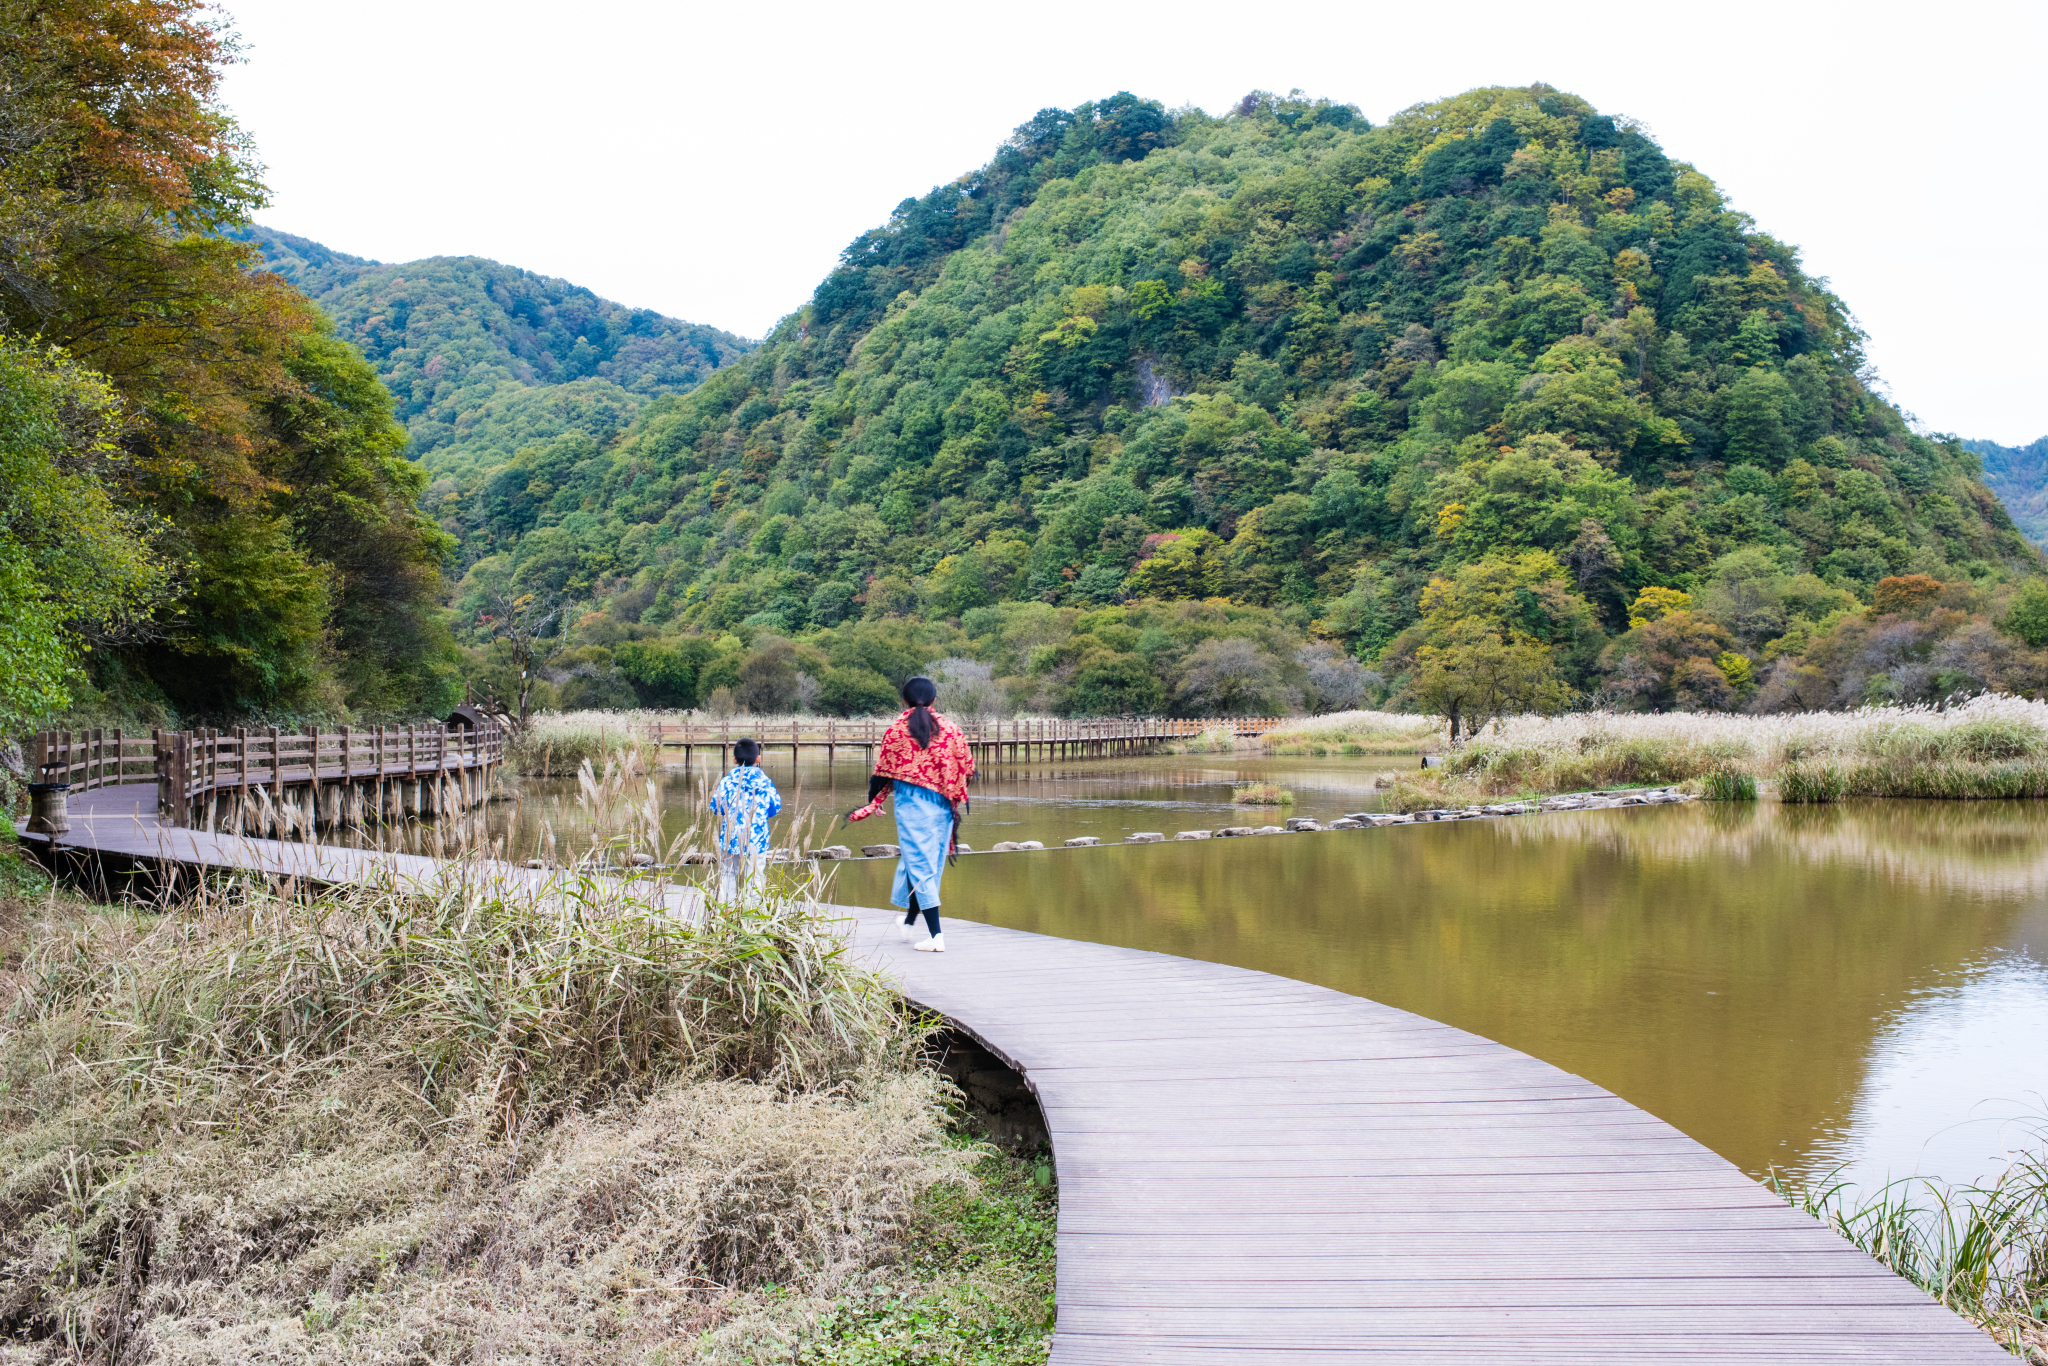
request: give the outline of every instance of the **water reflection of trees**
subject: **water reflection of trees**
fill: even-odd
[[[1515,841],[1589,840],[1631,859],[1751,859],[1765,854],[1820,864],[1839,863],[1922,888],[1983,895],[2029,897],[2048,893],[2048,804],[2018,801],[1952,802],[1873,800],[1814,806],[1783,806],[1776,803],[1705,803],[1684,812],[1630,812],[1618,820],[1606,813],[1574,813],[1509,823],[1504,833]]]

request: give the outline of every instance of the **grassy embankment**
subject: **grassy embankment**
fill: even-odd
[[[220,885],[170,909],[90,907],[16,877],[0,907],[0,1361],[216,1362],[538,1360],[565,1362],[1042,1362],[1051,1296],[1052,1197],[1028,1165],[966,1140],[949,1122],[950,1088],[920,1062],[926,1033],[882,982],[848,960],[810,888],[792,883],[752,908],[717,908],[701,930],[679,924],[615,884],[572,882],[545,901],[478,884],[433,895],[365,892],[289,901],[253,885]]]
[[[1440,718],[1410,714],[1355,710],[1299,719],[1260,738],[1267,753],[1280,756],[1361,756],[1411,754],[1441,747],[1446,729]]]
[[[1840,1185],[1805,1186],[1772,1174],[1772,1188],[1951,1309],[1973,1320],[2021,1360],[2048,1366],[2048,1152],[2022,1152],[1990,1186],[1951,1187],[1924,1179],[1900,1180],[1861,1200],[1851,1199]]]
[[[1625,714],[1599,712],[1508,718],[1444,757],[1443,767],[1396,776],[1383,793],[1388,809],[1411,810],[1522,796],[1618,787],[1691,784],[1709,798],[1746,799],[1771,786],[1785,802],[1821,802],[1855,796],[1960,799],[2048,796],[2048,704],[2007,697],[1983,697],[1943,710],[1921,707],[1870,707],[1851,712],[1748,716],[1697,713]]]

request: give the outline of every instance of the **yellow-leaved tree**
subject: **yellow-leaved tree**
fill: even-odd
[[[1416,648],[1410,686],[1421,705],[1447,718],[1454,742],[1465,728],[1475,732],[1493,718],[1520,712],[1557,712],[1570,701],[1573,690],[1559,667],[1558,654],[1576,643],[1600,638],[1591,607],[1572,589],[1564,567],[1548,551],[1536,550],[1517,556],[1490,556],[1432,580],[1420,598],[1422,643]]]

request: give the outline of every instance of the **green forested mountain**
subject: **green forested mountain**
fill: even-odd
[[[1999,497],[2022,532],[2038,545],[2048,546],[2048,437],[2043,437],[2024,447],[2009,447],[1985,440],[1966,440],[1963,445],[1979,457],[1983,465],[1985,482]]]
[[[629,426],[649,401],[688,390],[750,345],[732,334],[603,300],[587,289],[478,257],[435,257],[394,266],[345,255],[310,240],[257,225],[229,234],[260,249],[264,264],[319,303],[377,369],[396,399],[396,412],[412,437],[412,453],[435,475],[461,480],[504,463],[523,446],[577,432],[601,444]]]
[[[794,637],[816,671],[863,668],[852,637],[895,617],[1007,674],[1016,697],[1067,708],[1150,709],[1168,702],[1202,638],[1252,635],[1276,687],[1305,685],[1283,639],[1323,641],[1378,667],[1381,692],[1448,707],[1469,683],[1493,703],[1546,704],[1578,694],[1638,705],[1814,705],[2014,682],[2010,657],[1933,660],[1958,623],[1997,616],[2007,585],[2040,566],[1959,442],[1920,437],[1859,379],[1862,340],[1841,303],[1691,165],[1671,160],[1641,128],[1542,85],[1477,91],[1403,111],[1378,127],[1342,104],[1253,94],[1222,119],[1122,96],[1026,122],[982,169],[899,205],[758,348],[686,395],[655,401],[613,442],[535,447],[464,480],[442,523],[477,555],[463,603],[514,583],[602,608],[578,668],[631,681],[644,697],[689,700],[710,639],[736,661],[762,637]]]

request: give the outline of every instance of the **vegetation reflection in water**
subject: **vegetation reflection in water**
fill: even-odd
[[[1128,945],[1261,969],[1381,1000],[1510,1044],[1617,1091],[1759,1175],[1771,1164],[1814,1177],[1845,1163],[1863,1185],[1916,1170],[1963,1181],[1986,1174],[2024,1131],[1984,1122],[2023,1112],[2048,1090],[2048,1051],[2000,1035],[2019,1020],[2037,1039],[2045,1027],[2025,1011],[1969,1008],[1986,986],[2048,1000],[2047,815],[2034,805],[1888,802],[1813,810],[1742,804],[1576,813],[1295,838],[1135,847],[1106,855],[1062,852],[965,861],[950,877],[947,902],[953,914],[1045,933]],[[885,901],[886,867],[863,863],[841,870],[835,895],[858,905]],[[1891,1076],[1899,1049],[1931,1032],[1950,1035],[1917,1077]],[[1873,1122],[1861,1107],[1875,1072],[1889,1079],[1890,1122]],[[1955,1066],[1981,1089],[1960,1092]]]
[[[2037,803],[1865,801],[1811,809],[1740,803],[1560,814],[1297,837],[969,857],[948,875],[947,911],[964,918],[1252,967],[1374,998],[1505,1042],[1616,1091],[1759,1175],[1772,1165],[1813,1178],[1842,1166],[1861,1187],[1915,1171],[1963,1181],[1987,1175],[2026,1128],[1999,1121],[2040,1112],[2048,1073],[2048,809]],[[1370,808],[1376,776],[1414,762],[1195,756],[994,771],[976,800],[967,840],[1103,838]],[[569,783],[528,782],[490,815],[505,852],[524,855],[549,831],[564,854],[582,846]],[[859,765],[804,765],[801,778],[771,755],[768,766],[791,803],[818,812],[820,829],[866,791]],[[663,772],[666,823],[685,829],[717,775],[717,764]],[[885,905],[892,864],[879,859],[840,866],[833,895],[850,904]],[[1297,794],[1293,807],[1254,811],[1231,803],[1234,786],[1273,781]],[[815,838],[856,844],[893,837],[885,820]]]

